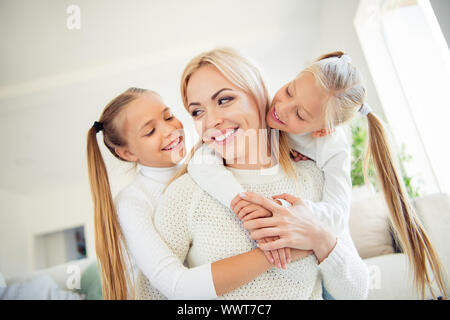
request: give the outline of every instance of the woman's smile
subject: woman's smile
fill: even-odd
[[[224,129],[220,131],[215,134],[211,135],[211,140],[218,144],[219,145],[224,145],[234,140],[233,137],[237,135],[239,131],[240,127],[238,125],[237,127]]]

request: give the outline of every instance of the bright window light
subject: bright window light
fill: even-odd
[[[355,19],[355,26],[386,116],[390,128],[398,145],[405,145],[407,153],[412,156],[412,161],[406,165],[407,172],[421,182],[422,193],[444,192],[450,194],[450,168],[448,161],[450,154],[449,130],[450,104],[448,97],[450,90],[450,51],[428,0],[361,0]]]

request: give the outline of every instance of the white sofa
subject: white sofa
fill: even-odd
[[[364,259],[371,272],[371,288],[369,292],[369,299],[421,299],[413,288],[411,276],[408,272],[408,263],[405,255],[401,253],[394,253],[394,249],[390,246],[392,242],[392,238],[386,242],[385,238],[390,236],[385,224],[379,223],[384,221],[386,224],[387,214],[382,205],[382,197],[371,195],[367,192],[355,191],[354,204],[351,214],[351,232],[357,247],[361,255],[373,255],[379,252],[383,254]],[[445,269],[449,271],[450,261],[450,214],[450,196],[443,194],[435,194],[416,199],[414,204],[421,220],[442,260]],[[84,259],[70,262],[47,269],[34,272],[24,276],[6,279],[6,285],[10,285],[23,282],[44,275],[49,275],[61,289],[67,290],[68,266],[79,266],[81,274],[95,259]],[[447,281],[447,291],[450,283]],[[431,300],[431,294],[426,297]],[[358,207],[358,203],[363,204]]]
[[[408,262],[405,254],[401,253],[392,253],[365,259],[364,260],[371,270],[371,288],[369,292],[369,299],[420,299],[420,295],[413,289],[412,280],[412,274],[408,266]],[[415,199],[413,203],[417,213],[435,248],[439,256],[446,271],[448,271],[450,266],[450,196],[445,194],[434,194]],[[377,205],[369,201],[366,202],[367,208]],[[449,292],[449,282],[446,278],[446,284],[447,292]],[[429,292],[425,299],[433,298]],[[351,215],[359,214],[356,212],[352,212]],[[353,237],[356,245],[358,240]],[[356,228],[357,224],[350,227]],[[376,201],[380,201],[379,197]]]

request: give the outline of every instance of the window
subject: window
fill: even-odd
[[[422,193],[444,192],[450,194],[450,168],[448,161],[450,154],[450,136],[449,132],[450,106],[450,52],[429,1],[424,0],[361,0],[355,19],[355,26],[391,131],[395,138],[396,146],[404,145],[407,153],[412,156],[412,161],[406,164],[407,173],[420,181]]]

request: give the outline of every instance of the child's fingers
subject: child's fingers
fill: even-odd
[[[244,222],[258,218],[271,217],[272,215],[273,214],[269,211],[263,208],[258,208],[258,209],[248,214],[242,218],[242,222],[243,220]]]
[[[241,220],[245,220],[244,219],[247,215],[252,213],[258,209],[259,207],[259,206],[254,204],[250,204],[250,205],[244,207],[239,211],[238,216]]]
[[[291,249],[289,248],[284,248],[286,256],[287,261],[288,265],[291,261]]]
[[[266,257],[269,262],[269,263],[274,264],[274,262],[275,262],[272,254],[271,251],[265,250],[263,250],[264,253]],[[258,241],[258,247],[261,244],[266,243],[266,240],[264,239],[262,239]]]
[[[233,199],[230,204],[230,208],[234,211],[234,208],[237,203],[241,200],[243,199],[238,195],[240,194],[236,195]]]
[[[245,207],[251,204],[251,203],[245,200],[243,200],[241,199],[234,207],[234,212],[239,215],[240,210]]]
[[[277,250],[280,257],[280,261],[281,267],[282,269],[286,269],[287,260],[284,248]]]
[[[271,253],[274,259],[274,263],[277,268],[281,268],[281,263],[279,254],[278,250],[275,250],[271,251]]]

